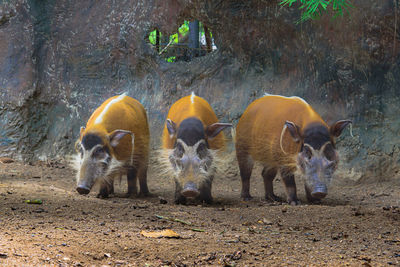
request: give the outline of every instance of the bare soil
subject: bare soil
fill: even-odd
[[[342,177],[333,184],[327,197],[320,205],[310,205],[306,202],[302,181],[298,181],[298,193],[302,204],[298,206],[289,206],[283,203],[270,203],[263,201],[263,186],[258,169],[253,172],[251,189],[255,200],[247,202],[240,201],[240,178],[235,171],[224,177],[217,177],[213,185],[214,205],[174,205],[173,200],[174,185],[171,180],[158,176],[157,170],[150,170],[148,179],[149,187],[154,196],[147,198],[125,198],[126,185],[125,178],[120,184],[116,183],[116,195],[107,199],[97,199],[95,189],[87,196],[80,196],[75,190],[74,173],[67,165],[55,162],[41,162],[31,165],[14,162],[0,165],[0,266],[6,266],[93,266],[191,266],[195,265],[216,266],[286,266],[293,265],[364,266],[400,265],[400,189],[398,180],[377,183],[357,184]],[[139,234],[142,230],[157,231],[172,228],[181,238],[149,238]],[[276,191],[279,196],[285,196],[281,181],[276,180]],[[40,199],[43,204],[27,204],[25,200]]]

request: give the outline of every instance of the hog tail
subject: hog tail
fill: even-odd
[[[231,130],[231,134],[233,143],[236,143],[236,128],[232,127]]]
[[[287,128],[286,124],[285,124],[281,132],[280,139],[280,147],[282,151],[286,156],[287,153],[283,148],[282,142],[284,134],[285,134]]]
[[[135,140],[134,135],[133,133],[130,133],[131,137],[131,143],[132,147],[131,150],[130,163],[131,167],[133,165],[134,157],[134,138]]]

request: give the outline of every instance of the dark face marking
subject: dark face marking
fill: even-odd
[[[319,124],[310,124],[310,125],[306,127],[303,134],[304,138],[304,144],[308,144],[314,148],[314,149],[319,150],[325,143],[330,141],[331,140],[329,130],[326,126]]]
[[[103,141],[102,140],[99,136],[95,134],[90,134],[90,133],[83,136],[81,144],[82,144],[85,150],[90,150],[95,146],[101,144],[99,145],[103,145]]]
[[[82,158],[83,156],[83,152],[82,148],[87,151],[91,151],[95,146],[99,146],[95,149],[93,156],[97,157],[101,157],[100,158],[104,156],[104,154],[110,154],[110,150],[109,147],[104,144],[103,141],[98,135],[89,133],[85,135],[82,139],[81,146],[78,146],[78,150],[80,153]]]
[[[204,127],[202,123],[199,119],[192,117],[184,120],[180,123],[179,128],[177,134],[177,139],[179,139],[183,141],[186,145],[191,146],[192,146],[197,143],[201,140],[206,140],[205,134]]]

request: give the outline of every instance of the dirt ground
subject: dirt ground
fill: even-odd
[[[263,202],[263,186],[258,169],[253,172],[251,189],[255,200],[246,203],[240,200],[240,178],[235,172],[225,177],[216,177],[213,186],[214,205],[175,205],[173,201],[173,182],[157,175],[157,170],[150,170],[148,180],[150,190],[156,196],[148,198],[123,198],[127,182],[116,183],[116,195],[107,199],[97,199],[94,190],[87,196],[81,196],[75,191],[74,172],[65,164],[54,162],[41,162],[31,165],[14,162],[0,165],[0,266],[9,266],[192,266],[196,265],[213,266],[278,266],[301,265],[318,266],[322,265],[335,266],[341,265],[362,266],[400,265],[400,185],[399,181],[357,184],[343,177],[336,180],[323,203],[316,205],[308,205],[301,180],[297,180],[299,197],[302,202],[300,206],[290,206],[280,203]],[[158,231],[172,228],[181,238],[153,238],[141,236],[141,230]],[[279,179],[275,182],[277,194],[283,197],[285,192]],[[28,199],[41,199],[43,204],[27,204]]]

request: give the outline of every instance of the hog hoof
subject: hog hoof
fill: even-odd
[[[103,193],[99,193],[97,196],[97,198],[104,199],[108,198],[109,196],[108,192],[107,194]]]
[[[308,202],[312,204],[321,204],[322,202],[322,200],[317,198],[309,197],[307,197]]]
[[[253,197],[249,194],[245,195],[242,195],[241,197],[243,201],[249,201],[253,199]]]
[[[154,197],[155,195],[149,192],[140,192],[138,196],[141,197]]]
[[[213,199],[210,197],[206,197],[208,198],[204,198],[200,199],[201,202],[207,204],[212,204],[213,203]]]
[[[133,199],[138,198],[138,194],[136,193],[126,193],[124,197],[125,198]]]
[[[187,201],[187,199],[183,196],[178,196],[180,197],[176,197],[174,202],[176,203],[174,204],[180,204],[185,205]]]
[[[269,195],[265,197],[265,200],[269,202],[282,202],[282,199],[279,197],[273,194],[271,195]]]
[[[301,204],[300,203],[300,201],[298,200],[289,200],[288,203],[289,205],[294,206]]]

